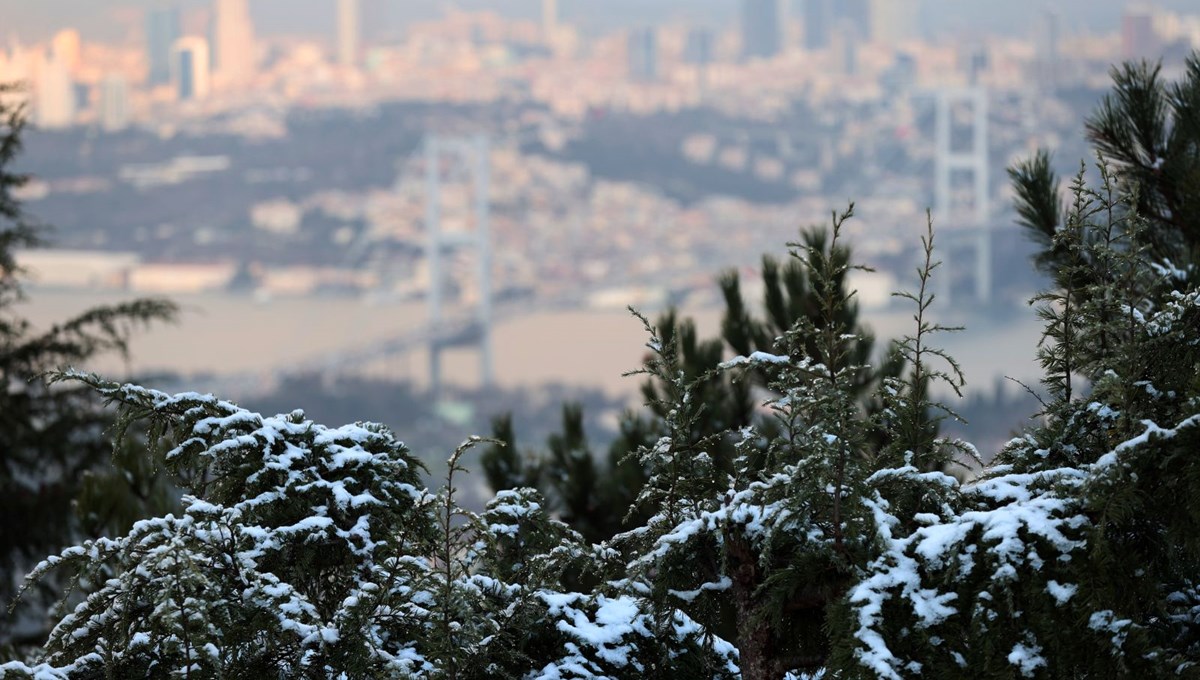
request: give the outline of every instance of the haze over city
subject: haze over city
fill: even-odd
[[[148,294],[172,296],[187,310],[179,328],[154,330],[135,342],[131,365],[100,363],[97,370],[149,372],[264,405],[303,382],[308,409],[345,397],[337,381],[369,380],[433,396],[441,418],[473,426],[514,403],[517,392],[597,400],[609,415],[637,400],[637,382],[619,375],[638,366],[644,339],[626,304],[655,313],[673,306],[716,335],[723,307],[715,277],[734,269],[756,302],[762,254],[786,255],[786,243],[854,200],[857,217],[846,225],[857,256],[877,271],[855,277],[865,320],[884,338],[903,334],[908,314],[897,310],[889,293],[907,286],[927,208],[933,210],[948,260],[940,312],[969,329],[950,343],[968,370],[968,396],[995,406],[1018,398],[1002,377],[1037,381],[1032,352],[1040,328],[1025,304],[1040,283],[1029,267],[1030,246],[1016,229],[1004,168],[1044,147],[1067,176],[1089,157],[1081,123],[1110,85],[1109,68],[1121,59],[1161,59],[1169,77],[1200,44],[1200,15],[1190,1],[965,3],[948,0],[740,0],[571,1],[191,0],[0,2],[0,82],[21,82],[33,125],[20,166],[35,178],[21,193],[29,211],[55,227],[52,247],[23,254],[34,279],[29,314],[45,324],[95,302]],[[412,417],[383,405],[375,419]],[[1010,426],[1001,421],[986,436],[1002,437]]]

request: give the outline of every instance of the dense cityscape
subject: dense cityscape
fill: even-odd
[[[933,210],[950,268],[942,304],[995,318],[1022,307],[1039,283],[1026,275],[1029,244],[1015,233],[1005,168],[1039,148],[1052,149],[1061,174],[1070,176],[1088,155],[1079,123],[1109,84],[1109,67],[1118,59],[1161,59],[1169,77],[1200,42],[1200,17],[1130,3],[1109,31],[1084,28],[1050,9],[1031,16],[1022,35],[978,33],[953,41],[924,29],[917,0],[782,3],[777,0],[743,0],[736,24],[722,25],[700,16],[617,29],[574,25],[571,7],[545,0],[536,19],[446,6],[437,18],[410,21],[402,31],[375,31],[384,3],[365,0],[330,1],[326,35],[282,35],[257,32],[247,0],[217,0],[209,4],[160,2],[122,14],[127,40],[89,40],[67,24],[44,41],[22,41],[19,29],[0,53],[0,82],[19,82],[35,125],[24,166],[35,178],[20,194],[37,217],[55,226],[53,249],[25,253],[34,284],[47,291],[192,296],[216,318],[224,301],[250,296],[267,315],[273,299],[357,299],[400,305],[417,326],[437,325],[443,301],[450,314],[480,315],[485,345],[496,322],[534,310],[703,309],[716,305],[715,277],[723,269],[740,269],[752,288],[762,253],[780,253],[801,226],[822,223],[853,198],[857,217],[847,224],[857,255],[876,269],[854,281],[865,309],[887,311],[891,292],[906,283],[927,209]],[[380,375],[380,356],[409,352],[394,330],[375,327],[292,356],[263,356],[271,371],[217,385],[230,392],[279,387],[298,363],[353,374]],[[486,387],[492,380],[488,361],[450,375],[451,383]],[[213,373],[217,366],[151,358],[154,370]],[[425,385],[442,379],[406,364],[399,377]],[[434,136],[458,152],[430,154]],[[977,380],[988,391],[993,377],[984,363]]]

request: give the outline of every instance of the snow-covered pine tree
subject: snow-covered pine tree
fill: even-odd
[[[564,405],[562,433],[550,436],[544,453],[520,455],[510,417],[501,417],[493,422],[493,436],[507,446],[487,448],[481,461],[493,491],[529,485],[543,489],[559,516],[593,542],[605,541],[620,531],[642,525],[648,517],[642,508],[626,513],[646,481],[646,473],[630,454],[640,447],[649,446],[659,438],[669,401],[661,398],[668,384],[651,375],[641,386],[647,412],[626,412],[620,419],[618,436],[603,457],[587,445],[578,406]],[[791,257],[785,264],[769,255],[763,257],[763,315],[761,319],[751,312],[741,291],[740,275],[732,270],[723,274],[718,282],[726,303],[720,338],[701,340],[694,321],[669,310],[654,323],[664,346],[676,346],[684,375],[696,378],[706,374],[725,358],[727,348],[744,357],[756,351],[770,351],[778,339],[801,318],[818,319],[821,303],[803,265]],[[696,425],[708,434],[734,431],[756,420],[752,390],[766,387],[764,374],[753,370],[734,380],[722,377],[695,382],[696,398],[706,402],[706,415]],[[845,326],[852,329],[855,340],[849,341],[845,361],[860,368],[852,377],[856,396],[872,415],[882,407],[876,396],[883,381],[897,377],[903,366],[897,354],[889,353],[872,367],[876,338],[860,320],[858,306],[851,300],[838,311]],[[732,471],[734,437],[722,437],[711,452],[722,475]],[[829,256],[841,262],[850,262],[851,248],[840,244]],[[804,236],[818,250],[827,235],[819,229]],[[886,434],[876,429],[871,436],[874,448],[882,447]],[[844,292],[847,282],[843,273],[832,284]]]
[[[960,677],[964,673],[1012,677],[1189,677],[1200,671],[1196,583],[1200,570],[1199,514],[1194,503],[1200,478],[1192,455],[1200,441],[1200,297],[1187,272],[1157,257],[1159,240],[1147,237],[1156,226],[1140,214],[1137,186],[1122,182],[1101,164],[1097,189],[1089,186],[1081,173],[1072,185],[1072,199],[1047,249],[1064,267],[1057,272],[1055,291],[1037,297],[1046,326],[1041,354],[1049,393],[1043,426],[1011,441],[990,469],[962,489],[961,510],[950,516],[930,516],[912,533],[884,531],[891,547],[870,575],[853,588],[849,599],[855,625],[841,636],[857,645],[841,662],[860,665],[849,677]]]
[[[178,442],[164,455],[165,466],[185,493],[180,514],[141,520],[122,538],[90,540],[42,563],[29,577],[31,584],[54,570],[70,570],[84,598],[56,627],[45,649],[44,669],[52,677],[249,677],[257,675],[297,677],[396,677],[432,666],[419,644],[430,621],[413,591],[427,574],[437,532],[432,509],[420,483],[418,464],[384,427],[369,425],[328,429],[306,420],[301,412],[266,418],[210,396],[187,393],[173,396],[135,386],[107,383],[89,375],[67,374],[122,406],[123,424],[147,418],[159,443]]]
[[[854,295],[840,283],[853,265],[840,251],[840,230],[853,211],[835,215],[828,240],[810,234],[792,253],[811,285],[816,306],[783,332],[772,353],[760,351],[723,363],[718,373],[691,378],[678,369],[674,351],[651,329],[650,347],[656,356],[646,368],[666,389],[667,431],[658,444],[643,451],[640,458],[652,475],[640,499],[657,510],[646,526],[615,538],[614,545],[629,554],[629,589],[645,593],[657,611],[682,611],[706,625],[716,642],[722,634],[738,646],[740,671],[744,678],[781,678],[788,674],[817,673],[828,667],[832,643],[827,633],[848,589],[866,573],[881,551],[875,524],[888,507],[886,497],[897,496],[898,512],[953,514],[943,496],[952,495],[957,482],[937,469],[947,459],[945,446],[933,440],[926,386],[933,377],[960,379],[952,363],[950,374],[930,368],[929,360],[941,353],[928,345],[929,336],[942,328],[922,319],[930,300],[920,295],[917,334],[903,345],[899,357],[913,364],[909,386],[890,379],[878,401],[889,406],[887,426],[899,433],[892,447],[909,446],[905,454],[880,454],[872,443],[877,424],[861,400],[860,377],[872,372],[852,358],[864,341],[849,325],[855,315],[846,313]],[[771,419],[739,429],[734,469],[724,475],[714,468],[709,448],[732,432],[695,438],[693,422],[706,416],[695,396],[695,384],[723,372],[750,370],[765,378],[774,397],[767,402]]]
[[[183,491],[182,512],[138,521],[123,537],[90,540],[43,561],[26,579],[32,584],[57,571],[71,576],[74,591],[63,598],[67,608],[37,661],[0,663],[0,678],[186,677],[437,678],[566,678],[627,677],[637,673],[660,677],[695,677],[696,669],[713,669],[712,677],[735,675],[735,652],[706,638],[704,627],[680,612],[661,620],[644,609],[638,597],[611,586],[580,594],[561,590],[567,572],[584,573],[612,560],[612,550],[588,547],[578,534],[548,515],[538,491],[526,488],[499,494],[478,517],[458,505],[455,486],[465,445],[451,458],[445,487],[434,493],[422,485],[417,462],[383,425],[359,424],[333,429],[308,421],[300,411],[266,418],[209,395],[164,393],[68,372],[61,379],[81,382],[122,407],[122,427],[148,420],[152,440],[169,449],[161,456],[168,473]]]
[[[583,427],[583,413],[578,405],[564,404],[561,432],[549,436],[544,451],[532,456],[518,455],[510,417],[501,417],[493,423],[493,437],[506,442],[506,446],[486,449],[481,461],[493,491],[531,484],[542,490],[558,515],[591,542],[600,542],[644,522],[648,515],[635,502],[648,477],[632,453],[659,440],[670,401],[661,397],[669,388],[650,373],[641,388],[646,410],[625,412],[620,418],[618,435],[603,455],[589,446]],[[696,422],[699,436],[736,429],[752,421],[754,408],[749,383],[738,383],[725,379],[710,379],[696,382],[696,398],[706,403],[707,417]],[[658,317],[656,325],[662,344],[677,347],[679,369],[692,379],[710,372],[723,358],[724,347],[720,339],[702,340],[693,321],[670,310]],[[729,471],[733,450],[724,444],[712,452],[722,470]]]

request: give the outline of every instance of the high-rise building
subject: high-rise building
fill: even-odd
[[[770,58],[780,54],[783,46],[783,21],[780,0],[742,0],[741,32],[742,36],[741,54],[744,59],[761,58]]]
[[[340,65],[348,67],[356,66],[359,62],[360,38],[361,34],[360,13],[360,0],[337,0],[337,58]]]
[[[1137,59],[1154,59],[1159,57],[1160,46],[1154,25],[1154,17],[1150,8],[1140,5],[1136,5],[1126,10],[1122,18],[1121,29],[1123,53],[1124,58],[1128,60]]]
[[[1060,75],[1059,53],[1060,17],[1056,12],[1046,12],[1041,23],[1038,28],[1035,61],[1035,78],[1041,91],[1049,93],[1056,91],[1059,85]]]
[[[895,97],[907,93],[913,89],[917,82],[917,63],[914,56],[906,52],[898,52],[895,57],[894,64],[881,75],[881,83],[890,96]]]
[[[833,22],[835,17],[833,0],[804,0],[803,19],[803,24],[804,48],[811,51],[826,49],[830,46],[831,42]]]
[[[978,46],[968,51],[965,56],[968,81],[969,87],[977,87],[983,84],[983,80],[991,65],[991,58],[985,47]]]
[[[867,24],[862,35],[876,42],[892,45],[915,38],[918,33],[918,27],[920,12],[920,0],[869,0]]]
[[[76,111],[76,96],[75,85],[70,73],[67,62],[51,52],[40,68],[36,82],[35,106],[37,123],[41,127],[50,129],[68,127],[74,123]]]
[[[70,74],[75,74],[80,66],[82,46],[80,35],[76,29],[65,29],[57,32],[52,39],[51,47],[56,59],[62,62]]]
[[[107,131],[118,131],[128,127],[130,118],[129,89],[127,81],[122,74],[110,74],[103,79],[100,84],[99,110],[101,127]]]
[[[208,96],[210,89],[210,59],[208,42],[203,37],[187,36],[176,41],[171,52],[171,82],[180,101],[202,100]]]
[[[642,82],[650,82],[658,79],[658,56],[657,35],[655,29],[650,27],[631,29],[628,40],[628,72],[631,80]]]
[[[713,31],[707,28],[692,28],[687,35],[683,56],[686,63],[698,66],[706,66],[714,62],[715,52],[715,37]]]
[[[226,87],[243,85],[253,77],[256,68],[254,27],[249,12],[246,0],[215,0],[215,9],[213,29],[214,52],[213,56],[214,74],[221,85]]]
[[[858,71],[858,49],[860,40],[859,36],[861,29],[857,22],[847,17],[843,17],[836,22],[831,35],[831,50],[833,55],[834,69],[837,73],[848,76],[856,75]]]
[[[179,8],[172,4],[153,8],[147,11],[145,23],[146,55],[148,67],[147,81],[152,87],[171,83],[171,53],[173,45],[181,36],[181,28]]]
[[[871,35],[873,22],[873,0],[841,0],[836,6],[836,19],[841,20],[838,24],[848,24],[853,25],[857,36],[865,38]],[[840,27],[835,23],[835,31]],[[891,0],[895,4],[896,0]]]

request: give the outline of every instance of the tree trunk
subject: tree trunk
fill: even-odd
[[[733,593],[738,619],[737,645],[739,650],[741,677],[745,680],[776,680],[780,675],[774,655],[772,633],[769,623],[759,610],[761,604],[757,593],[762,577],[755,556],[742,537],[732,535],[726,532],[726,541],[729,551]]]

